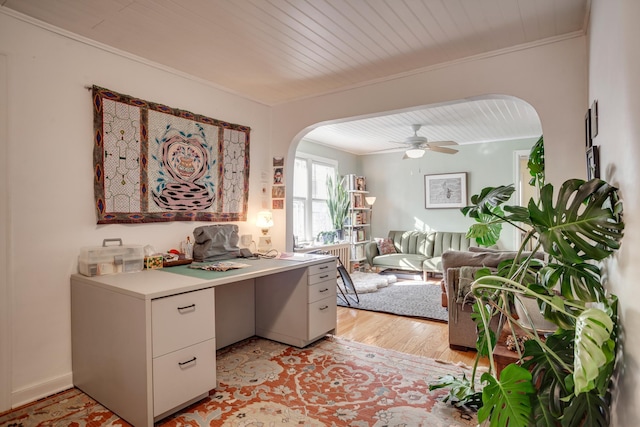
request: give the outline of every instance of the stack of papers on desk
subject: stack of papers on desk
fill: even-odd
[[[276,258],[278,259],[292,261],[307,261],[327,256],[323,254],[301,253],[281,252]]]

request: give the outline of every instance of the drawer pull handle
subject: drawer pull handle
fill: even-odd
[[[323,311],[329,308],[330,307],[326,305],[324,306],[319,308],[320,311]]]
[[[193,358],[187,361],[183,362],[178,362],[179,366],[182,367],[185,365],[195,362],[198,359],[194,356]]]
[[[195,310],[196,305],[194,304],[190,304],[190,305],[179,307],[176,308],[178,309],[176,310],[181,311],[189,309],[193,309]]]
[[[319,292],[323,293],[328,291],[330,289],[326,288],[319,291]]]
[[[329,277],[329,275],[324,275],[319,277],[321,278],[322,279]]]
[[[323,265],[325,266],[320,266],[319,269],[321,270],[329,268],[329,266],[327,265]]]

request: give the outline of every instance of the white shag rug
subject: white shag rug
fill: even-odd
[[[391,283],[395,283],[397,280],[397,276],[388,274],[382,275],[375,273],[367,273],[356,271],[350,274],[351,279],[358,294],[376,292],[378,289],[389,286]],[[338,283],[339,287],[347,292],[350,290],[345,290],[342,279],[338,277]]]

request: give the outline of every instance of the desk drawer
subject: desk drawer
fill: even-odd
[[[329,297],[309,304],[309,339],[314,339],[321,335],[326,333],[336,328],[337,316],[337,306],[335,294],[335,285],[334,288],[334,296]]]
[[[152,300],[152,335],[153,357],[157,357],[168,353],[215,337],[215,311],[214,288],[185,293],[158,299]]]
[[[331,296],[336,297],[336,280],[329,280],[312,285],[308,287],[308,302],[312,303],[322,299],[327,298]]]
[[[204,393],[216,388],[216,358],[215,339],[206,341],[160,357],[153,359],[153,381],[154,417],[162,414]]]
[[[336,260],[332,260],[325,263],[320,264],[316,264],[308,267],[308,273],[310,276],[322,273],[327,273],[333,271],[334,277],[336,273]]]
[[[337,281],[336,270],[325,271],[317,274],[310,274],[308,277],[308,285],[312,285],[329,280]]]

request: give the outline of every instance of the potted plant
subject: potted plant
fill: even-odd
[[[616,189],[600,179],[587,180],[571,179],[562,184],[555,196],[552,184],[545,184],[543,170],[536,173],[540,196],[538,201],[531,199],[526,207],[504,205],[514,191],[512,186],[486,188],[472,198],[473,205],[462,209],[463,213],[478,220],[469,233],[482,236],[483,224],[509,224],[523,230],[524,238],[515,258],[501,264],[497,270],[480,269],[471,288],[475,299],[473,319],[478,324],[477,357],[471,378],[444,377],[430,389],[449,387],[453,401],[478,408],[478,422],[490,422],[490,426],[572,426],[609,425],[610,390],[617,353],[618,335],[617,298],[606,293],[599,263],[617,250],[623,235],[622,206]],[[496,333],[489,327],[492,316],[502,316],[507,328],[517,342],[516,330],[525,335],[524,350],[518,349],[519,364],[508,365],[497,377],[493,353],[497,340]],[[541,315],[557,327],[546,337],[538,332],[527,309],[517,320],[512,309],[515,295],[534,298]],[[489,357],[489,371],[481,375],[482,391],[478,390],[476,374],[477,362],[480,357]],[[544,251],[545,261],[534,258],[535,251]],[[534,250],[524,257],[524,250],[532,241]]]
[[[325,245],[333,244],[337,238],[337,234],[335,230],[330,230],[332,231],[323,231],[319,232],[317,237],[316,240],[321,243]]]
[[[334,229],[341,239],[344,222],[347,217],[350,205],[350,200],[349,195],[344,186],[344,178],[338,182],[337,178],[334,182],[333,176],[329,176],[327,180],[327,204],[332,225]]]

